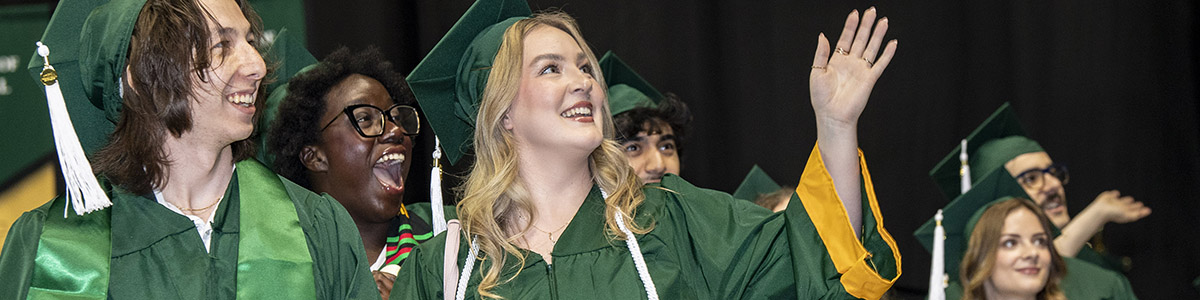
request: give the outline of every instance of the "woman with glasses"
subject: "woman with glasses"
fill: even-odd
[[[298,74],[289,81],[287,90],[267,137],[267,149],[274,157],[274,169],[281,175],[318,193],[328,193],[346,208],[357,226],[379,290],[386,298],[394,281],[394,275],[379,271],[388,265],[400,265],[414,246],[432,236],[430,223],[408,211],[402,203],[406,178],[411,165],[413,140],[420,130],[418,113],[412,106],[414,98],[403,78],[375,47],[355,54],[343,47],[310,69]]]

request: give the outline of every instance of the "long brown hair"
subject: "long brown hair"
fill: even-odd
[[[963,300],[986,299],[984,284],[991,276],[996,263],[996,254],[1005,220],[1011,213],[1020,209],[1025,209],[1034,213],[1037,217],[1043,230],[1049,235],[1051,226],[1048,217],[1030,200],[1018,198],[1013,198],[994,204],[983,213],[971,233],[967,250],[963,258],[960,268],[960,281],[963,285]],[[1047,245],[1050,255],[1050,265],[1047,282],[1041,291],[1037,295],[1037,299],[1046,300],[1055,300],[1066,299],[1059,285],[1061,280],[1067,273],[1065,262],[1054,246],[1053,241],[1048,241]]]
[[[464,196],[457,207],[466,231],[479,246],[481,252],[491,263],[486,272],[476,291],[483,297],[502,298],[490,291],[501,283],[499,276],[506,263],[506,255],[511,254],[523,261],[525,256],[513,243],[524,231],[512,232],[505,229],[518,228],[527,229],[531,224],[515,224],[516,216],[527,215],[531,221],[536,212],[526,188],[519,182],[516,143],[512,133],[503,127],[502,118],[516,97],[519,86],[524,37],[534,29],[544,26],[560,29],[573,37],[593,66],[597,66],[597,60],[580,33],[573,18],[562,12],[537,13],[529,19],[520,20],[506,30],[485,86],[474,134],[476,161],[463,189]],[[624,223],[635,233],[647,233],[653,225],[642,227],[633,222],[637,207],[645,200],[638,177],[632,170],[618,144],[612,141],[615,131],[608,105],[602,105],[594,115],[603,125],[604,141],[589,156],[589,168],[594,179],[601,188],[610,193],[606,201],[606,231],[616,234],[618,239],[631,238],[621,235],[613,216],[619,211],[626,216]],[[605,87],[600,69],[596,68],[597,88]],[[600,236],[606,232],[594,232]]]
[[[97,173],[105,176],[112,183],[136,194],[148,194],[168,181],[167,166],[171,164],[162,148],[168,134],[178,137],[193,127],[190,115],[193,98],[190,91],[201,81],[212,80],[204,74],[213,64],[209,56],[210,33],[208,24],[213,16],[196,0],[148,0],[140,12],[130,39],[127,64],[129,77],[120,79],[123,91],[120,117],[107,145],[97,152],[92,160]],[[252,36],[260,37],[262,32],[261,20],[245,0],[236,0],[243,14],[250,23]],[[232,143],[234,160],[239,161],[254,155],[253,141],[247,139]],[[258,107],[264,101],[254,101]],[[260,100],[264,93],[258,93]]]

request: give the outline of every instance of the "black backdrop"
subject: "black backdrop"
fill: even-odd
[[[796,182],[815,139],[815,126],[807,95],[807,76],[819,31],[835,38],[848,11],[876,5],[891,22],[890,37],[900,39],[898,54],[877,85],[860,123],[860,143],[871,168],[886,226],[900,245],[905,272],[894,288],[897,297],[920,296],[927,290],[929,255],[913,238],[911,233],[945,203],[926,174],[931,167],[1000,104],[1012,101],[1026,130],[1046,148],[1053,158],[1070,166],[1073,177],[1068,188],[1069,210],[1076,215],[1101,191],[1117,188],[1154,208],[1152,216],[1133,224],[1107,226],[1103,234],[1111,252],[1131,257],[1133,269],[1127,274],[1142,299],[1198,299],[1200,295],[1191,283],[1200,273],[1199,221],[1200,109],[1197,105],[1197,6],[1193,1],[958,1],[952,0],[867,3],[863,1],[610,1],[531,1],[534,9],[560,8],[576,17],[595,52],[615,51],[659,89],[679,94],[695,111],[682,175],[698,185],[731,192],[752,164],[759,164],[781,182]],[[381,46],[402,71],[409,72],[470,5],[472,1],[307,1],[309,47],[319,58],[340,45],[360,48],[370,44]],[[426,168],[410,172],[409,201],[425,200]]]
[[[878,83],[860,122],[860,144],[869,162],[887,230],[896,238],[903,255],[904,273],[894,289],[899,298],[921,297],[927,288],[929,255],[910,234],[945,203],[926,174],[931,167],[1001,103],[1012,102],[1025,128],[1058,161],[1069,165],[1073,175],[1067,191],[1070,212],[1077,215],[1101,190],[1118,189],[1155,209],[1150,217],[1132,224],[1107,226],[1103,234],[1111,252],[1131,257],[1133,267],[1127,275],[1141,299],[1200,299],[1191,282],[1200,275],[1200,173],[1200,107],[1196,104],[1200,50],[1195,37],[1200,29],[1197,2],[1186,0],[1148,1],[1094,0],[1031,1],[752,1],[605,1],[533,0],[533,9],[561,8],[577,18],[587,39],[598,54],[612,49],[661,90],[679,94],[695,111],[682,175],[697,185],[731,192],[754,163],[761,165],[780,182],[796,182],[815,139],[815,125],[807,97],[807,76],[819,31],[835,38],[848,11],[876,5],[890,21],[889,37],[901,40],[897,56]],[[377,44],[403,73],[410,71],[471,4],[471,0],[339,1],[305,0],[309,48],[319,59],[341,45],[358,48]],[[416,155],[408,185],[408,202],[427,200],[428,155]],[[433,140],[427,129],[419,138],[418,151],[429,152]],[[1,0],[4,4],[54,2],[50,0]]]

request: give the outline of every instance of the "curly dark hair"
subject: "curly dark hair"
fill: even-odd
[[[275,157],[273,168],[275,172],[304,187],[311,188],[307,170],[300,159],[299,154],[304,147],[321,143],[319,123],[326,110],[325,96],[330,89],[351,75],[360,74],[377,80],[384,86],[395,103],[413,105],[415,98],[403,77],[383,55],[377,47],[372,46],[360,52],[354,54],[346,47],[339,48],[311,69],[295,76],[288,81],[287,95],[279,107],[276,117],[271,125],[266,143],[268,152]]]
[[[621,113],[614,116],[614,123],[617,133],[617,142],[623,143],[635,137],[639,132],[652,131],[668,126],[674,131],[677,153],[682,156],[684,149],[683,145],[686,134],[687,125],[692,121],[693,117],[687,105],[676,95],[672,93],[666,93],[663,100],[655,107],[638,107]]]

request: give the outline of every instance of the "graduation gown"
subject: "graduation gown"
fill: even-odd
[[[856,238],[818,152],[815,148],[792,203],[785,212],[773,213],[748,201],[735,199],[727,193],[695,187],[677,176],[668,175],[659,183],[644,187],[645,199],[634,220],[644,226],[653,223],[653,231],[637,237],[651,276],[663,299],[879,298],[900,274],[900,257],[893,240],[883,228],[865,162],[861,163],[864,193],[862,239]],[[553,264],[548,264],[537,253],[525,252],[525,263],[510,255],[501,279],[517,276],[492,291],[508,299],[645,299],[646,295],[625,242],[605,233],[605,205],[598,187],[594,187],[552,250]],[[396,285],[407,287],[390,299],[442,299],[444,233],[421,244],[411,255],[397,278]],[[485,260],[476,265],[466,288],[466,299],[479,299],[476,289],[490,261]],[[458,254],[458,263],[461,267],[469,253],[469,242],[463,237]]]
[[[112,299],[234,299],[236,295],[240,215],[238,180],[239,167],[234,174],[223,200],[214,212],[211,252],[206,252],[195,226],[189,219],[172,211],[156,202],[153,195],[135,195],[113,186],[105,187],[114,204],[110,207],[112,243],[107,298]],[[317,299],[379,299],[357,228],[345,209],[326,195],[321,197],[281,177],[287,194],[294,204],[312,261]],[[0,257],[0,299],[26,299],[33,278],[39,241],[47,216],[62,216],[64,199],[59,197],[41,207],[25,213],[13,224]]]

